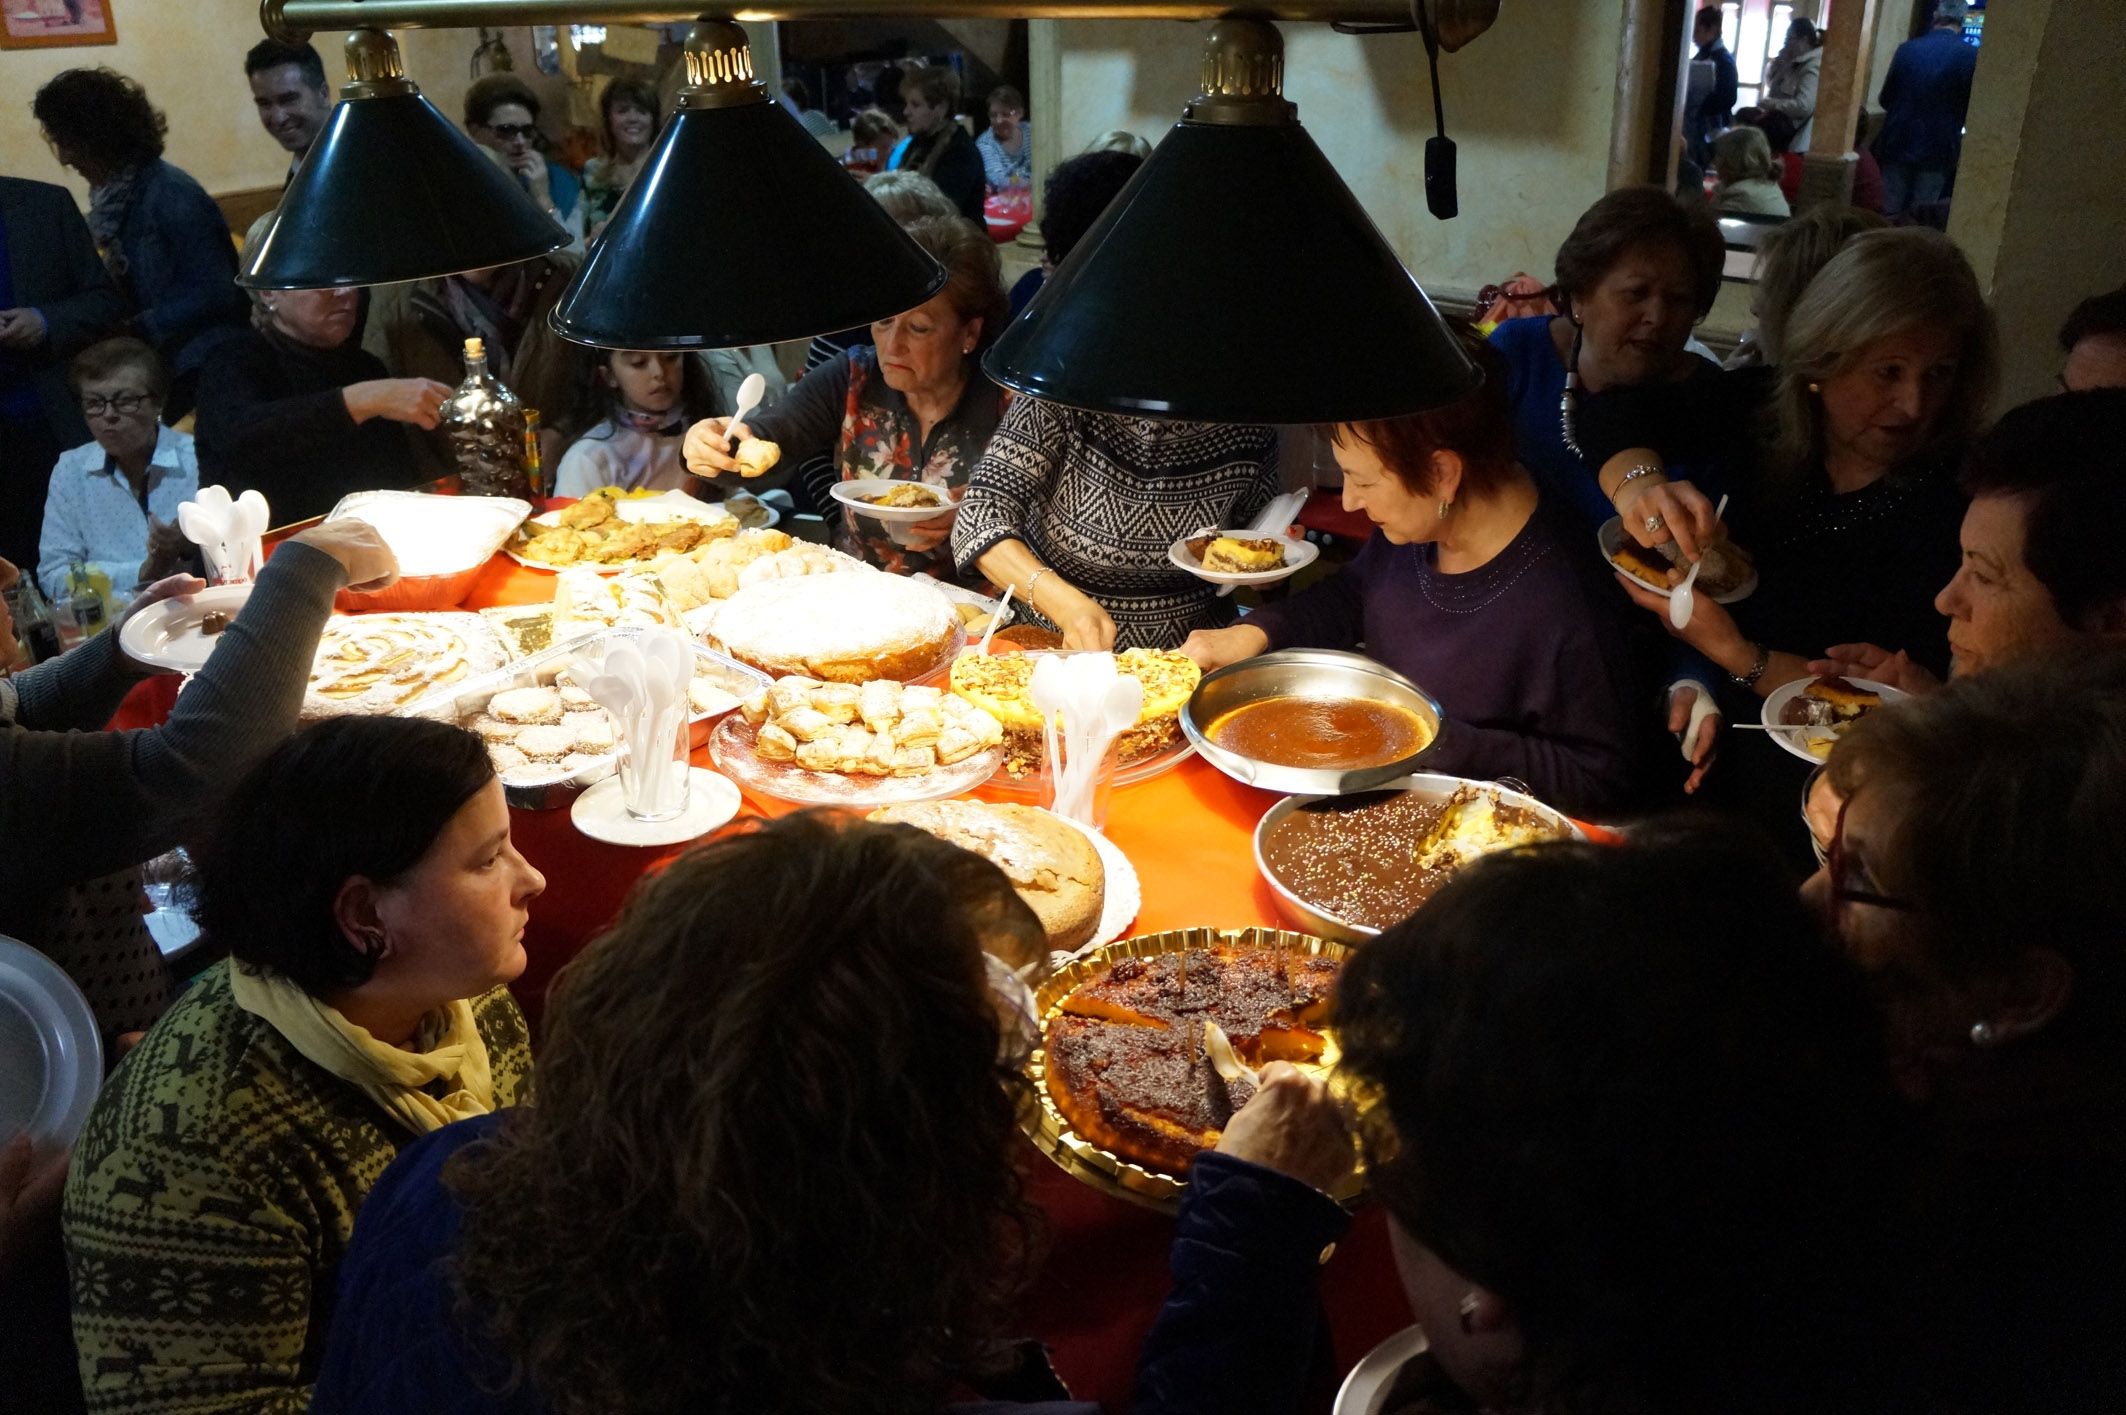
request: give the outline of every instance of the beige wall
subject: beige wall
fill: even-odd
[[[30,100],[44,81],[72,67],[106,65],[138,79],[169,120],[166,157],[215,193],[278,185],[286,174],[287,156],[258,124],[242,69],[243,54],[261,37],[256,0],[126,0],[117,7],[119,43],[106,46],[0,51],[0,173],[67,184],[85,204],[87,187],[53,159],[30,112]],[[409,73],[448,117],[459,117],[476,33],[454,30],[401,33]],[[519,71],[539,87],[553,117],[560,109],[561,81],[536,74],[531,65],[525,29],[508,31]],[[341,34],[315,39],[335,90],[344,80]]]
[[[1582,210],[1604,191],[1615,102],[1621,6],[1615,3],[1505,4],[1497,26],[1459,54],[1441,56],[1448,131],[1458,147],[1460,217],[1436,222],[1424,208],[1423,147],[1434,128],[1423,46],[1414,35],[1347,37],[1320,25],[1286,24],[1286,91],[1312,135],[1394,248],[1429,289],[1469,292],[1522,270],[1548,279],[1555,250]],[[1157,22],[1069,22],[1054,26],[1062,100],[1050,108],[1060,155],[1074,153],[1104,130],[1126,128],[1155,140],[1169,130],[1198,88],[1203,25]]]
[[[2058,327],[2081,297],[2126,284],[2126,184],[2117,179],[2117,155],[2126,148],[2126,109],[2118,103],[2117,76],[2126,70],[2126,5],[2116,0],[2019,0],[1989,9],[1951,213],[1950,233],[1969,255],[2000,322],[2004,358],[2003,407],[2051,392],[2061,356],[2054,341]]]

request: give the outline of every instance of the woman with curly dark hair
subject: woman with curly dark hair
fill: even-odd
[[[1044,932],[995,865],[912,828],[808,812],[731,833],[679,859],[633,894],[617,924],[563,973],[551,998],[536,1101],[508,1115],[458,1126],[404,1152],[364,1209],[313,1409],[332,1412],[552,1412],[556,1415],[936,1412],[971,1394],[1060,1415],[1099,1415],[1068,1399],[1035,1350],[1003,1340],[1014,1298],[1033,1273],[1038,1225],[1015,1168],[1034,1005],[1025,980],[1047,965]],[[1228,1133],[1240,1155],[1203,1156],[1191,1202],[1216,1215],[1185,1219],[1175,1255],[1180,1290],[1148,1352],[1138,1409],[1181,1412],[1229,1380],[1277,1391],[1303,1380],[1318,1328],[1310,1304],[1315,1257],[1341,1228],[1341,1210],[1308,1185],[1337,1182],[1317,1157],[1349,1142],[1315,1089],[1292,1072],[1236,1117]],[[1211,1222],[1225,1242],[1217,1284],[1184,1251],[1193,1223]],[[1290,1316],[1268,1304],[1296,1291]]]
[[[1353,955],[1335,1004],[1345,1070],[1365,1106],[1359,1125],[1370,1187],[1389,1209],[1399,1269],[1430,1350],[1400,1376],[1387,1411],[1635,1415],[1860,1415],[1897,1409],[1899,1339],[1885,1328],[1911,1294],[1894,1287],[1894,1098],[1868,996],[1760,844],[1698,829],[1658,834],[1622,847],[1559,843],[1492,857],[1465,871],[1414,916]],[[1663,897],[1662,919],[1648,919],[1643,901]]]
[[[154,346],[173,371],[173,386],[163,414],[172,423],[189,410],[201,367],[220,342],[243,332],[249,304],[234,282],[238,267],[230,232],[217,204],[190,175],[162,159],[166,121],[137,81],[104,67],[67,70],[52,78],[35,94],[32,109],[59,161],[91,184],[90,229],[118,286],[134,308],[130,329]]]

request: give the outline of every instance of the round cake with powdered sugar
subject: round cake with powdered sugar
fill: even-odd
[[[940,668],[957,644],[960,624],[948,599],[922,579],[877,573],[818,574],[750,584],[716,608],[705,635],[713,645],[752,667],[777,675],[802,675],[828,682],[858,683],[882,679],[908,681]]]

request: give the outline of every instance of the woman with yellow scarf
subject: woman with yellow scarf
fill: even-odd
[[[512,847],[504,795],[479,738],[458,728],[417,719],[348,717],[317,724],[288,740],[236,787],[199,852],[201,922],[210,943],[231,955],[205,972],[126,1059],[99,1098],[76,1149],[64,1203],[80,1370],[90,1411],[213,1409],[306,1411],[340,1264],[361,1201],[400,1148],[441,1126],[516,1102],[530,1079],[525,1022],[504,986],[523,970],[527,906],[545,881]]]

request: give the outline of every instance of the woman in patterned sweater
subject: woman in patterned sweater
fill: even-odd
[[[1016,586],[1019,601],[1063,634],[1066,648],[1177,648],[1195,629],[1219,627],[1233,618],[1230,600],[1217,598],[1216,587],[1175,568],[1167,558],[1171,543],[1204,527],[1246,526],[1276,494],[1275,433],[1269,427],[1218,425],[1094,413],[1028,397],[1016,399],[975,470],[953,528],[952,555],[964,573],[976,567],[994,584]]]
[[[508,808],[479,738],[427,720],[347,717],[315,725],[283,744],[237,787],[199,859],[204,930],[233,957],[209,969],[125,1060],[96,1103],[75,1153],[64,1213],[81,1378],[90,1412],[305,1411],[332,1308],[338,1266],[362,1200],[400,1148],[443,1125],[514,1103],[527,1085],[530,1061],[524,1021],[504,986],[523,969],[526,907],[545,881],[510,845]]]

